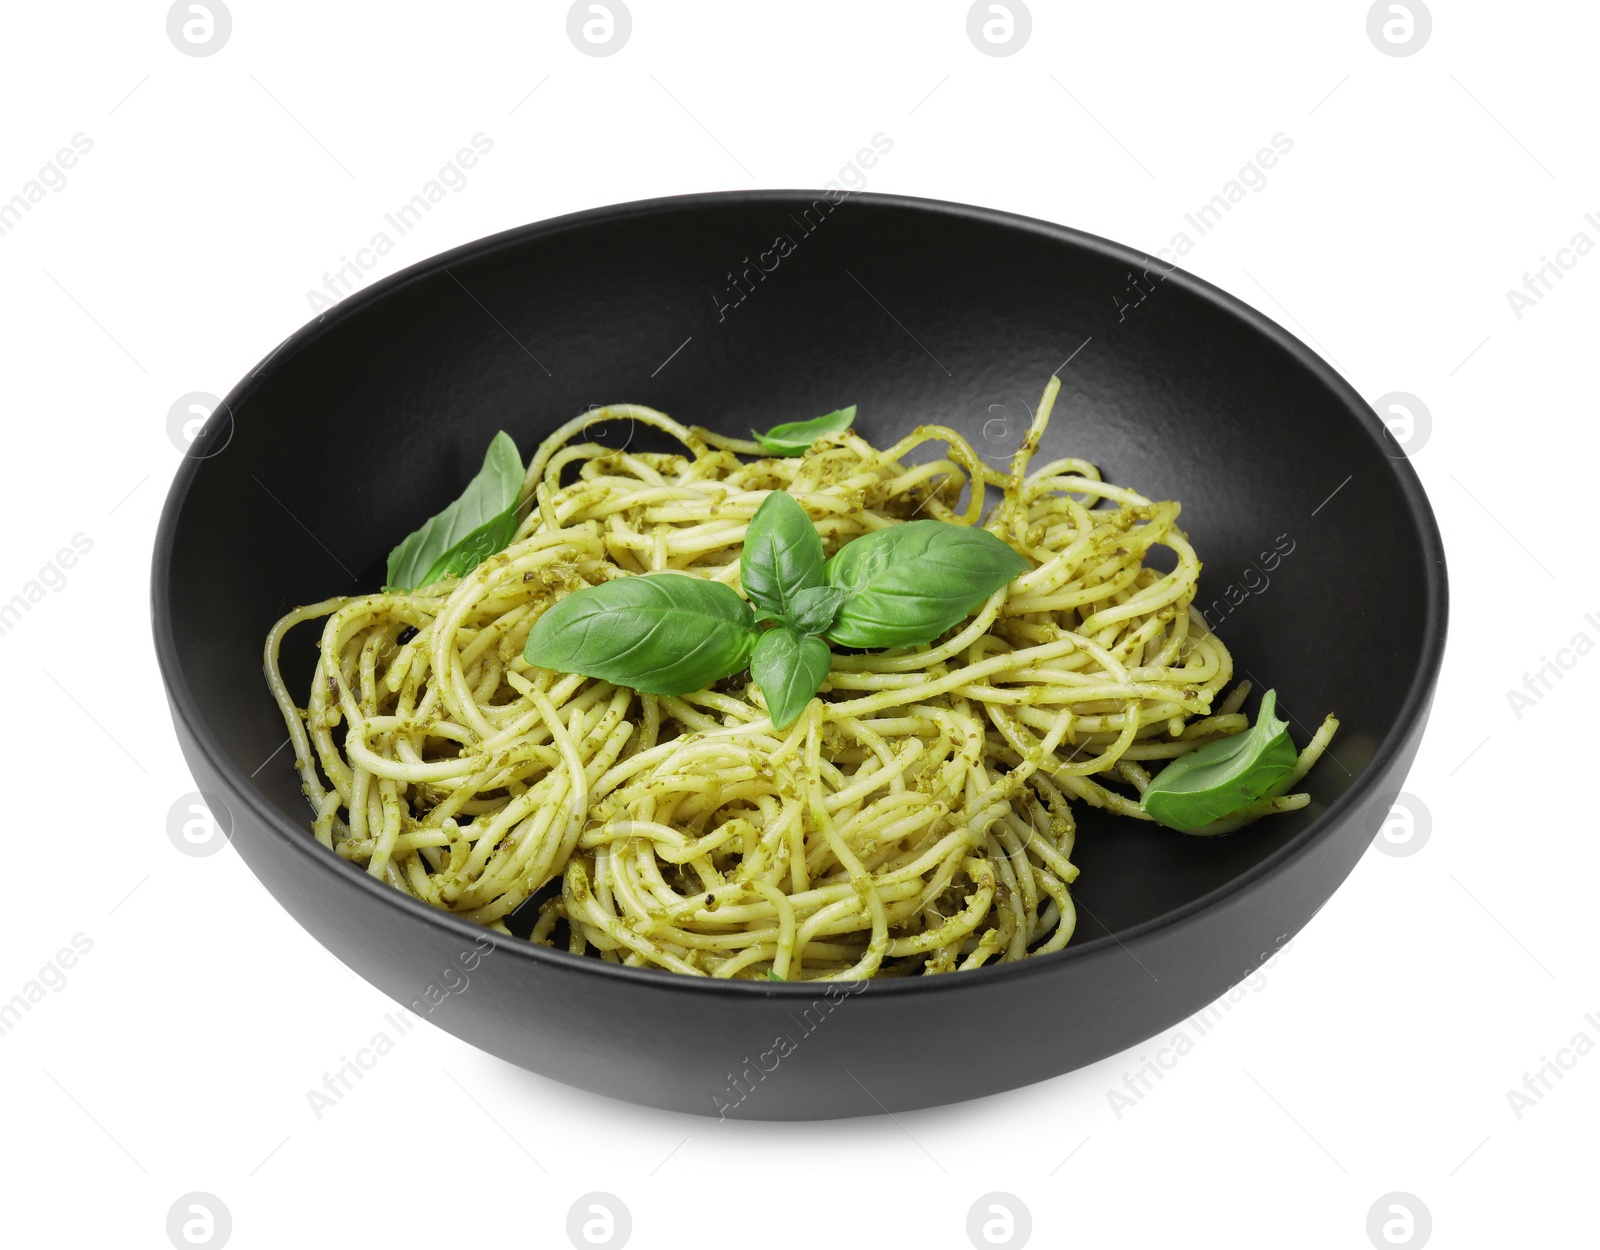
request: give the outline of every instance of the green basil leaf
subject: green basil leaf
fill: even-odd
[[[807,587],[793,595],[790,601],[790,609],[785,623],[804,636],[819,635],[825,633],[834,621],[838,608],[849,595],[841,588],[825,585]]]
[[[1275,714],[1275,691],[1269,689],[1263,697],[1255,725],[1247,732],[1211,742],[1173,760],[1154,777],[1142,796],[1140,808],[1162,825],[1189,833],[1224,818],[1265,795],[1292,773],[1298,758],[1285,721]]]
[[[850,429],[855,419],[856,405],[851,406],[805,421],[782,423],[763,433],[752,430],[753,437],[763,448],[774,456],[795,457],[804,455],[816,440],[826,434],[840,432]]]
[[[759,636],[749,604],[727,585],[678,572],[625,576],[568,594],[539,617],[530,632],[523,654],[528,663],[559,672],[578,673],[654,695],[690,694],[746,667]]]
[[[502,430],[491,441],[479,473],[471,480],[460,497],[417,529],[390,553],[387,564],[385,591],[405,591],[428,585],[447,575],[459,576],[471,570],[489,556],[507,547],[515,533],[524,469],[514,441]]]
[[[825,637],[839,645],[863,648],[899,647],[929,642],[969,615],[987,597],[1033,565],[988,530],[923,519],[879,530],[846,543],[826,564],[828,582],[848,593]]]
[[[760,619],[788,620],[792,597],[799,591],[824,584],[824,552],[818,532],[800,504],[789,493],[776,489],[763,500],[747,527],[740,564],[742,586]]]
[[[829,674],[832,658],[830,649],[821,638],[801,635],[785,627],[779,627],[761,635],[750,661],[751,675],[766,701],[774,726],[780,730],[793,722],[804,710]]]

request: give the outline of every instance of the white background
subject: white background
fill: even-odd
[[[0,906],[0,1002],[23,990],[78,933],[93,946],[0,1040],[0,1222],[7,1245],[167,1246],[166,1215],[179,1195],[203,1190],[232,1212],[232,1245],[562,1245],[573,1200],[605,1190],[631,1210],[634,1245],[967,1245],[966,1214],[979,1195],[1002,1190],[1031,1211],[1034,1245],[1364,1246],[1369,1208],[1392,1190],[1421,1199],[1439,1246],[1590,1244],[1600,1055],[1561,1050],[1580,1033],[1600,1044],[1595,918],[1596,821],[1586,796],[1600,660],[1557,649],[1600,630],[1593,566],[1593,342],[1600,255],[1586,255],[1519,318],[1506,294],[1581,231],[1600,245],[1591,55],[1600,15],[1593,5],[1434,3],[1432,35],[1414,56],[1386,56],[1367,37],[1366,3],[1033,3],[1032,37],[1014,56],[984,56],[967,37],[967,3],[633,4],[631,39],[611,57],[582,56],[566,35],[566,3],[233,4],[231,38],[214,56],[183,56],[166,36],[164,3],[10,4],[0,20],[0,202],[19,192],[79,132],[94,146],[0,241],[6,541],[0,545],[0,601],[22,591],[76,534],[93,546],[0,642],[5,714],[7,888]],[[722,1123],[635,1108],[545,1082],[421,1024],[338,1106],[316,1119],[305,1095],[380,1028],[391,1005],[299,930],[232,853],[186,857],[167,838],[168,809],[193,788],[170,729],[149,639],[146,580],[152,530],[180,454],[167,435],[168,408],[185,392],[222,393],[312,312],[307,295],[478,131],[494,149],[370,277],[508,226],[610,202],[708,189],[822,185],[880,130],[894,142],[868,189],[974,202],[1074,225],[1154,252],[1280,131],[1293,149],[1182,263],[1307,338],[1369,398],[1409,391],[1431,410],[1432,435],[1411,449],[1446,536],[1454,601],[1450,649],[1431,727],[1410,780],[1413,855],[1369,852],[1333,900],[1205,1037],[1119,1118],[1107,1094],[1171,1036],[1050,1082],[967,1105],[880,1119],[802,1125]],[[1548,657],[1574,666],[1520,709],[1507,696]],[[1548,1059],[1572,1066],[1517,1110],[1507,1096]]]

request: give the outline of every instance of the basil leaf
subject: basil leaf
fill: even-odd
[[[757,610],[758,619],[788,620],[792,596],[802,589],[824,585],[824,551],[817,531],[801,505],[789,493],[776,489],[763,500],[747,527],[741,559],[741,581],[745,594]]]
[[[1293,772],[1298,756],[1288,732],[1288,724],[1275,715],[1275,690],[1268,690],[1263,698],[1255,725],[1245,733],[1208,743],[1166,765],[1147,787],[1141,799],[1141,809],[1164,826],[1190,833],[1225,817],[1266,794]]]
[[[684,574],[662,573],[625,576],[571,593],[554,604],[534,623],[524,648],[526,662],[558,672],[578,673],[654,695],[678,695],[695,692],[746,667],[759,636],[749,604],[727,585]]]
[[[507,547],[515,533],[524,469],[515,442],[502,430],[491,441],[479,473],[471,480],[460,497],[417,529],[389,554],[384,591],[405,591],[428,585],[448,575],[459,576],[471,570],[489,556]]]
[[[848,596],[843,589],[826,585],[818,585],[798,591],[790,600],[790,609],[785,623],[799,633],[807,636],[824,634],[832,624],[838,608]]]
[[[852,427],[856,413],[856,405],[851,406],[805,421],[782,423],[763,433],[752,430],[753,437],[767,451],[773,455],[783,457],[803,456],[816,440],[826,434],[845,431]]]
[[[821,638],[801,635],[785,627],[779,627],[761,635],[750,661],[751,673],[765,700],[774,726],[780,730],[793,722],[804,710],[829,674],[832,658],[830,649]]]
[[[969,615],[987,597],[1033,565],[987,530],[923,519],[879,530],[846,543],[826,564],[828,583],[849,592],[825,637],[839,645],[864,648],[899,647],[929,642]]]

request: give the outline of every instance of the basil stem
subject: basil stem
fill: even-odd
[[[1206,744],[1171,761],[1152,780],[1141,798],[1141,809],[1164,826],[1192,833],[1228,816],[1270,792],[1292,774],[1298,757],[1286,723],[1275,715],[1275,690],[1268,690],[1263,697],[1255,725],[1246,732]]]

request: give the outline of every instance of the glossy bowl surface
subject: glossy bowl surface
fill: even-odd
[[[566,1083],[636,1102],[702,1114],[778,1119],[844,1117],[957,1101],[1038,1081],[1100,1059],[1177,1023],[1238,982],[1302,927],[1346,876],[1391,808],[1423,732],[1446,633],[1446,579],[1440,538],[1418,479],[1374,413],[1340,377],[1289,333],[1210,285],[1118,245],[1055,225],[976,208],[896,197],[752,191],[625,204],[529,225],[438,256],[354,294],[295,333],[235,387],[198,437],[171,488],[156,543],[152,586],[155,639],[176,729],[201,790],[228,809],[234,846],[286,910],[351,968],[419,1015],[507,1060]],[[972,972],[835,989],[714,981],[619,967],[502,938],[401,895],[318,846],[261,670],[262,639],[289,606],[379,585],[388,548],[459,492],[497,428],[510,430],[526,455],[557,425],[592,405],[631,400],[731,433],[859,404],[859,430],[881,446],[922,421],[948,424],[1003,464],[1053,370],[1064,384],[1043,452],[1086,457],[1110,479],[1183,504],[1183,524],[1204,561],[1201,603],[1257,690],[1274,687],[1301,743],[1328,710],[1344,722],[1331,754],[1309,777],[1313,805],[1229,836],[1203,840],[1079,808],[1078,932],[1065,952]],[[290,638],[285,671],[303,687],[314,656],[314,626]]]

